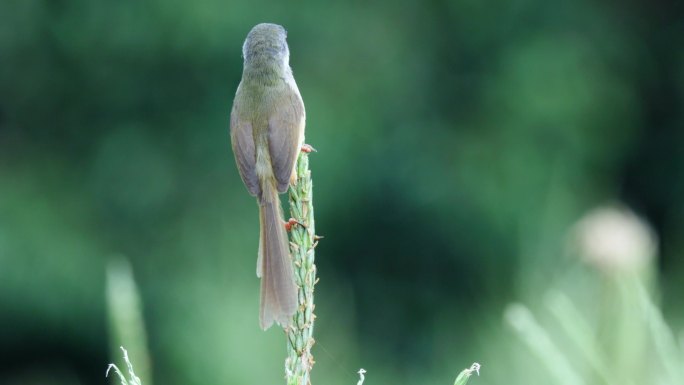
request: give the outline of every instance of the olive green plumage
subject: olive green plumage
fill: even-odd
[[[258,199],[260,215],[260,239],[257,266],[257,276],[261,277],[260,325],[265,330],[275,321],[287,328],[297,307],[297,290],[293,277],[288,240],[284,225],[278,193],[285,193],[293,176],[295,161],[304,141],[305,113],[303,102],[289,66],[289,50],[286,40],[286,31],[279,25],[263,23],[256,26],[250,31],[243,46],[244,68],[241,82],[237,90],[231,114],[230,131],[233,150],[240,175],[249,192]]]

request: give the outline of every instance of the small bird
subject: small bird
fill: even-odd
[[[287,329],[298,306],[297,288],[295,284],[288,240],[279,195],[286,191],[295,178],[294,166],[298,154],[304,142],[305,114],[304,105],[289,64],[289,50],[286,40],[287,33],[281,25],[263,23],[257,25],[249,32],[243,45],[244,64],[242,78],[236,93],[231,113],[230,128],[232,147],[240,175],[249,193],[257,198],[260,222],[260,238],[256,273],[261,279],[260,310],[260,327],[266,331],[275,321]]]

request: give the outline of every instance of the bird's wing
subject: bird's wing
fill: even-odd
[[[236,97],[231,114],[230,127],[231,143],[240,175],[250,194],[254,196],[260,196],[261,190],[258,178],[256,172],[256,156],[252,125],[251,122],[240,118],[237,112],[240,107],[237,102],[240,98]],[[239,87],[238,93],[241,91]]]
[[[287,190],[293,171],[296,158],[302,144],[304,134],[305,116],[305,112],[303,102],[296,86],[293,87],[288,84],[289,90],[285,92],[275,101],[276,109],[273,114],[269,117],[268,124],[268,134],[269,150],[272,162],[273,172],[277,181],[277,189],[281,194]]]

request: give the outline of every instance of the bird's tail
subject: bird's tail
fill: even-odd
[[[260,234],[259,255],[257,265],[257,276],[261,277],[260,327],[267,330],[275,321],[284,327],[288,326],[297,307],[297,288],[294,282],[293,270],[290,256],[288,238],[282,218],[282,213],[279,196],[273,182],[266,180],[262,185],[262,193],[259,201],[260,223]]]

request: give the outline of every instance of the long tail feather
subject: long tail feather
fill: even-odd
[[[263,330],[268,329],[275,321],[284,327],[288,326],[297,307],[297,288],[294,282],[293,270],[290,256],[288,239],[282,219],[282,212],[278,195],[274,185],[269,182],[262,184],[262,194],[259,204],[261,232],[257,270],[257,275],[261,277],[260,325]]]

